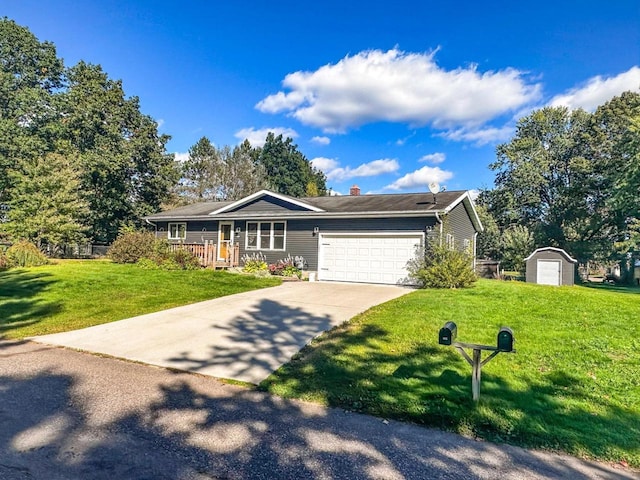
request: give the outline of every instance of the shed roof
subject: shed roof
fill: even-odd
[[[548,251],[553,251],[558,253],[566,257],[567,260],[573,263],[577,263],[578,261],[570,256],[565,250],[555,247],[543,247],[537,249],[533,252],[527,257],[525,258],[525,262],[526,261],[532,258],[538,253]]]

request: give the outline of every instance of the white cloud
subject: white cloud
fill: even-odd
[[[329,137],[323,136],[315,136],[311,138],[311,142],[320,145],[326,145],[330,144],[331,141]]]
[[[405,145],[407,141],[416,135],[416,130],[409,135],[400,139],[396,140],[396,145],[401,146]]]
[[[355,168],[348,167],[340,167],[337,160],[321,157],[310,160],[313,166],[323,171],[326,175],[328,180],[333,180],[340,182],[357,177],[368,177],[375,176],[387,173],[393,173],[399,169],[399,162],[395,159],[380,159],[362,164]]]
[[[470,129],[462,128],[448,131],[436,134],[449,140],[471,142],[478,146],[480,146],[495,142],[506,141],[515,133],[515,126],[505,126],[499,128],[495,127],[491,127],[475,129]]]
[[[419,162],[425,162],[433,164],[439,164],[445,161],[446,157],[445,153],[437,152],[436,153],[424,155],[419,160]]]
[[[612,98],[626,91],[640,91],[640,67],[634,66],[627,71],[612,77],[607,77],[597,76],[590,79],[582,86],[571,89],[565,93],[555,96],[550,103],[551,106],[565,106],[571,109],[583,108],[588,111],[592,111]]]
[[[419,187],[425,189],[431,182],[442,183],[453,177],[453,173],[449,171],[443,170],[438,167],[433,167],[425,166],[421,168],[405,175],[391,184],[383,188],[387,190],[402,190]]]
[[[338,167],[339,163],[337,160],[329,158],[323,157],[317,157],[309,161],[311,162],[312,166],[324,172],[325,174],[330,171]]]
[[[187,161],[189,158],[189,153],[187,152],[175,152],[174,155],[174,160],[181,163]]]
[[[285,90],[266,97],[255,106],[264,113],[287,112],[304,124],[321,128],[326,132],[344,132],[350,128],[377,121],[408,123],[412,125],[431,125],[437,129],[479,125],[489,120],[516,109],[539,98],[541,85],[527,81],[523,72],[510,68],[498,71],[478,72],[475,65],[449,70],[439,67],[434,60],[435,53],[408,53],[395,49],[385,52],[378,50],[363,51],[353,56],[347,56],[335,64],[326,65],[312,72],[298,71],[287,75],[282,83]]]
[[[481,191],[477,189],[471,189],[468,191],[471,198],[471,199],[475,201],[478,197],[480,195]]]
[[[271,132],[276,136],[281,135],[285,138],[289,137],[293,139],[298,137],[298,133],[294,130],[290,128],[280,127],[266,128],[256,129],[253,127],[248,127],[240,130],[233,135],[241,141],[241,142],[247,139],[253,147],[262,147],[265,142],[267,134]]]
[[[165,120],[163,119],[158,119],[156,123],[157,123],[157,127],[158,129],[163,128],[161,127],[165,124]]]

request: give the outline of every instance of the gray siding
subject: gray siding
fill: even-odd
[[[567,259],[565,255],[560,252],[553,250],[544,250],[534,254],[533,256],[526,261],[526,282],[531,283],[537,283],[537,266],[538,260],[555,260],[561,262],[561,285],[574,285],[575,275],[575,264]]]
[[[313,230],[315,226],[319,227],[319,234],[334,233],[370,232],[375,233],[390,231],[419,231],[424,232],[427,227],[435,225],[435,219],[431,217],[419,217],[415,218],[391,218],[369,219],[326,219],[288,220],[287,225],[285,251],[273,251],[261,250],[270,264],[289,255],[293,257],[302,255],[307,263],[308,269],[314,271],[318,269],[318,243],[319,235],[314,235]],[[246,222],[236,222],[236,227],[240,226],[242,230],[240,237],[240,255],[257,251],[255,250],[245,251],[245,236]]]
[[[455,248],[459,250],[464,250],[464,239],[469,240],[470,253],[471,251],[472,255],[475,251],[474,245],[475,229],[470,217],[470,212],[468,212],[464,202],[460,202],[444,219],[445,229],[444,234],[449,233],[454,235]]]
[[[199,244],[203,244],[205,240],[216,242],[217,240],[218,226],[218,221],[201,221],[169,222],[156,222],[156,238],[168,240],[168,228],[168,223],[187,223],[187,229],[186,238],[183,243]],[[177,243],[177,240],[169,240],[171,243]]]

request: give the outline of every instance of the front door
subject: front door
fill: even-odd
[[[230,253],[230,249],[233,243],[233,222],[220,222],[219,226],[218,239],[218,260],[226,261]]]

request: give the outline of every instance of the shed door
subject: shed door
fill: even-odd
[[[328,280],[370,283],[393,284],[407,283],[407,262],[414,257],[416,246],[421,244],[423,240],[422,233],[410,233],[378,234],[322,234],[320,240],[320,247],[318,280]]]
[[[556,286],[561,285],[561,262],[554,260],[537,260],[537,284],[552,285]]]

